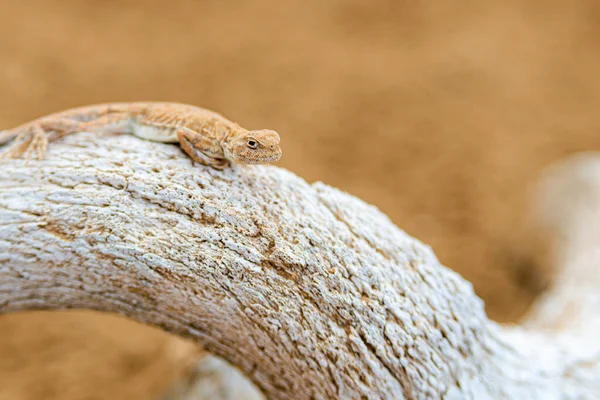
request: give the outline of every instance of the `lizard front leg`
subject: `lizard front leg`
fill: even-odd
[[[223,152],[219,144],[201,134],[186,128],[182,128],[177,131],[177,137],[182,148],[193,160],[201,164],[210,166],[221,171],[230,165],[230,161],[224,158]]]

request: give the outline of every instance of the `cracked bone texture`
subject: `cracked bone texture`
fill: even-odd
[[[502,327],[488,320],[470,284],[439,263],[431,249],[397,228],[378,209],[323,183],[309,184],[282,168],[257,166],[238,167],[222,172],[193,164],[177,146],[147,142],[127,135],[76,134],[50,146],[46,160],[23,165],[22,159],[0,163],[0,311],[77,308],[115,312],[194,340],[241,370],[269,399],[401,399],[458,398],[497,399],[526,398],[530,399],[597,398],[600,394],[600,345],[589,330],[542,330]]]

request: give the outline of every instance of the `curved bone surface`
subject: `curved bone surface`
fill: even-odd
[[[177,146],[147,142],[134,137],[80,133],[51,144],[46,159],[24,165],[23,160],[0,161],[0,312],[36,309],[81,308],[115,312],[189,338],[236,366],[270,399],[432,399],[551,399],[600,398],[599,342],[590,328],[597,315],[589,316],[575,330],[556,327],[502,327],[488,320],[481,302],[468,282],[439,263],[431,249],[403,232],[374,207],[323,183],[310,184],[284,169],[261,166],[237,167],[222,172],[193,164]]]

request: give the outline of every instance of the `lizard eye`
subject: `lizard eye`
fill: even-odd
[[[257,149],[258,147],[258,142],[255,140],[251,139],[247,141],[247,146],[252,149]]]

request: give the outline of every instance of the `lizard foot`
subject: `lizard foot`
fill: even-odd
[[[0,154],[0,159],[8,159],[15,158],[24,154],[25,154],[26,160],[25,164],[28,164],[34,151],[37,153],[38,159],[43,159],[46,151],[49,140],[46,132],[38,125],[34,125],[31,129],[22,132],[16,136],[13,143],[4,153]]]

